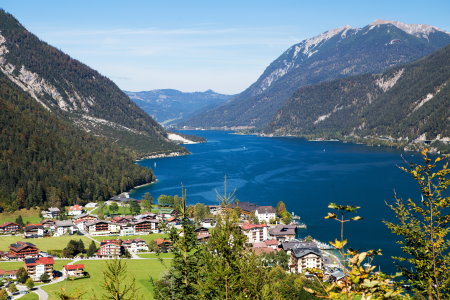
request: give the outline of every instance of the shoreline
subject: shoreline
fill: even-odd
[[[162,153],[150,155],[145,156],[140,158],[134,161],[137,162],[142,161],[148,159],[165,158],[170,157],[174,157],[183,156],[191,154],[190,152],[182,152],[177,151],[173,152],[167,153]]]

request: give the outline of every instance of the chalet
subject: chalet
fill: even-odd
[[[32,279],[34,281],[40,281],[41,276],[45,273],[48,275],[50,280],[53,279],[53,271],[54,261],[53,257],[42,257],[38,258],[26,258],[25,261],[25,268],[28,274]]]
[[[260,223],[266,222],[264,223],[270,223],[271,220],[275,220],[276,218],[276,210],[274,207],[270,206],[259,206],[255,211],[255,215]]]
[[[146,214],[141,214],[137,216],[136,215],[136,219],[137,221],[148,220],[155,220],[157,215],[153,213],[144,213]]]
[[[269,230],[269,233],[270,237],[274,238],[279,241],[282,242],[291,240],[296,238],[297,229],[296,225],[287,225],[279,224]]]
[[[14,234],[20,231],[20,225],[17,224],[12,222],[7,222],[5,223],[0,225],[0,234]]]
[[[267,239],[268,238],[267,229],[268,226],[264,224],[255,224],[245,223],[241,225],[241,229],[244,234],[247,238],[247,242],[250,243],[261,242]]]
[[[299,246],[292,249],[290,257],[289,266],[290,272],[295,273],[300,273],[304,272],[308,269],[314,268],[321,269],[323,268],[323,259],[322,255],[320,251],[317,247],[306,245],[307,246]]]
[[[116,216],[111,219],[111,222],[115,223],[124,224],[136,222],[136,219],[134,217],[128,216],[123,217],[121,216]]]
[[[193,231],[196,233],[197,239],[198,241],[202,242],[206,242],[210,237],[209,229],[205,227],[200,227],[198,228],[197,228]]]
[[[98,250],[97,255],[103,257],[110,257],[119,256],[123,254],[122,240],[118,239],[113,239],[115,240],[103,240],[100,245],[100,249]]]
[[[267,247],[275,249],[278,249],[279,244],[277,240],[273,239],[271,240],[265,240],[264,243],[265,243]]]
[[[170,208],[161,208],[160,210],[160,214],[165,218],[175,217],[179,215],[178,211],[174,209]]]
[[[72,220],[65,220],[61,221],[56,221],[55,224],[55,236],[61,236],[67,234],[73,235],[78,229],[74,224]]]
[[[60,213],[60,209],[56,207],[51,207],[47,210],[43,210],[41,213],[44,218],[53,219],[59,217]]]
[[[39,251],[37,247],[34,244],[26,242],[19,241],[14,244],[9,245],[9,250],[8,257],[13,259],[16,258],[21,258],[19,259],[30,257],[36,257],[39,255]]]
[[[131,253],[134,253],[144,251],[149,251],[149,249],[147,243],[142,239],[131,239],[127,240],[124,240],[122,244],[122,246],[126,249]]]
[[[99,219],[95,216],[88,214],[83,214],[74,217],[73,220],[79,222],[89,222],[94,221]]]
[[[124,223],[126,224],[121,224],[120,223],[121,227],[119,234],[120,236],[135,235],[136,233],[135,229],[135,225],[131,223]]]
[[[202,219],[200,223],[201,226],[206,228],[210,228],[214,227],[215,221],[216,220],[209,218],[205,218],[207,219]]]
[[[17,278],[17,274],[18,270],[1,270],[0,268],[0,280],[8,280],[8,279],[12,280],[16,280]]]
[[[87,222],[85,225],[85,229],[89,234],[94,235],[106,235],[117,234],[119,233],[121,229],[121,225],[117,223],[110,222],[102,220],[95,220],[97,221]]]
[[[69,277],[80,277],[84,276],[84,264],[74,264],[72,265],[65,265],[63,270],[64,274],[65,275]]]
[[[73,220],[73,222],[76,227],[77,225],[78,230],[82,231],[86,231],[87,230],[85,225],[88,223],[98,220],[99,219],[95,216],[87,214],[82,214],[84,215],[76,216]]]
[[[238,202],[230,205],[230,208],[240,208],[243,215],[249,215],[253,212],[255,212],[258,207],[256,204],[248,202]]]
[[[24,227],[24,234],[25,238],[36,238],[43,237],[44,235],[44,226],[41,224],[29,224]]]
[[[135,223],[134,222],[135,228],[136,235],[137,234],[147,234],[151,232],[156,233],[159,231],[158,221],[153,219],[154,220],[142,220]]]
[[[55,220],[49,219],[45,219],[40,222],[44,228],[44,230],[55,230],[56,226],[55,224]]]
[[[300,247],[302,246],[299,246],[303,243],[302,241],[295,239],[291,239],[293,240],[286,241],[281,243],[281,247],[289,256],[293,248]]]
[[[155,239],[155,241],[157,245],[159,248],[163,248],[167,249],[171,247],[172,243],[170,240],[166,240],[162,238],[157,238],[159,239]]]
[[[82,215],[84,211],[82,206],[81,206],[77,204],[73,206],[70,206],[68,210],[68,215],[71,216],[77,216]]]
[[[216,215],[220,213],[221,211],[221,206],[219,205],[208,205],[208,207],[210,211],[213,215]]]

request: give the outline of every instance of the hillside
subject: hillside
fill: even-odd
[[[210,90],[203,92],[195,92],[187,93],[171,89],[163,89],[161,90],[157,90],[136,92],[124,91],[130,98],[134,102],[143,110],[157,121],[165,126],[170,126],[184,121],[193,115],[207,109],[211,109],[223,103],[231,97],[231,95],[220,94]]]
[[[150,170],[136,165],[132,156],[129,152],[121,149],[103,138],[95,137],[80,130],[69,123],[60,119],[54,114],[46,109],[3,74],[0,74],[0,211],[5,210],[13,211],[19,208],[36,206],[45,207],[49,205],[58,206],[76,203],[84,203],[95,200],[106,200],[111,196],[135,186],[152,181],[154,177]]]
[[[450,139],[450,46],[446,46],[432,54],[408,65],[392,68],[380,74],[367,74],[300,88],[277,113],[265,132],[269,134],[344,139],[376,144],[380,143],[412,147],[417,143],[430,142],[439,149],[448,150]]]
[[[257,81],[244,91],[223,105],[196,116],[183,124],[195,127],[227,127],[242,126],[263,128],[271,121],[276,111],[282,107],[295,91],[304,86],[360,74],[381,72],[391,67],[416,60],[450,43],[450,34],[433,26],[423,25],[412,25],[389,21],[377,21],[362,28],[353,28],[346,26],[328,31],[320,35],[303,41],[291,47],[269,65]]]
[[[186,151],[167,140],[167,134],[162,127],[149,116],[135,105],[113,82],[101,74],[44,42],[24,28],[12,15],[0,10],[0,71],[32,97],[38,103],[44,108],[61,118],[95,135],[108,138],[110,142],[132,149],[137,155],[141,156],[157,152]]]

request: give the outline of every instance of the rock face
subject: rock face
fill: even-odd
[[[232,97],[231,95],[220,94],[210,90],[203,92],[196,92],[186,93],[172,89],[162,89],[160,90],[133,92],[125,91],[132,101],[157,121],[165,126],[175,125],[186,120],[188,118],[197,113],[216,107]]]
[[[60,117],[95,135],[105,137],[118,144],[129,148],[141,154],[169,151],[181,151],[183,150],[169,140],[165,131],[160,125],[138,107],[110,80],[101,74],[42,41],[28,31],[12,16],[0,9],[0,70],[12,81],[25,91],[45,108]]]
[[[449,146],[450,138],[450,46],[446,46],[432,54],[415,62],[402,66],[392,68],[380,74],[367,74],[326,82],[311,86],[300,88],[276,114],[273,120],[265,130],[266,134],[346,139],[361,141],[366,141],[371,139],[382,140],[396,144],[410,146],[414,143],[428,141],[443,149]]]
[[[260,128],[267,126],[278,109],[282,107],[295,91],[304,86],[360,74],[381,72],[391,67],[413,61],[430,53],[450,43],[450,34],[433,26],[404,24],[399,22],[378,20],[362,28],[353,28],[346,26],[328,31],[320,35],[303,41],[289,48],[280,57],[270,64],[256,82],[243,92],[217,108],[193,117],[184,124],[197,127],[244,126],[250,126]]]

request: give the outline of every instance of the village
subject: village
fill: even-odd
[[[27,224],[23,226],[12,221],[0,225],[0,234],[16,240],[6,249],[0,249],[0,260],[7,262],[23,262],[22,268],[26,271],[26,278],[34,282],[49,284],[67,279],[89,278],[90,274],[83,261],[110,259],[116,257],[132,259],[141,259],[140,255],[149,253],[158,255],[170,252],[171,244],[167,234],[171,228],[181,229],[181,222],[178,211],[173,207],[165,207],[161,206],[139,214],[124,214],[132,201],[142,206],[141,201],[123,196],[114,196],[103,205],[116,207],[120,213],[104,215],[98,213],[98,203],[89,203],[84,206],[75,205],[61,209],[53,206],[41,211],[42,220],[37,224]],[[215,218],[222,213],[224,209],[232,210],[238,215],[240,228],[247,239],[246,247],[257,255],[277,255],[282,252],[287,258],[287,271],[294,273],[303,273],[310,269],[322,269],[329,280],[338,280],[344,277],[341,263],[334,253],[331,245],[320,242],[308,236],[299,239],[300,232],[307,226],[298,222],[299,218],[272,206],[261,206],[247,202],[235,202],[226,208],[216,205],[204,206],[206,210],[201,217],[189,218],[196,227],[195,232],[199,243],[207,243],[211,232],[215,225]],[[24,287],[19,291],[16,287],[24,283],[24,279],[18,282],[21,268],[14,270],[3,270],[0,262],[0,283],[7,287],[13,284],[14,288],[8,290],[11,296],[17,297],[29,292]],[[70,243],[61,251],[42,251],[35,244],[43,239],[48,242],[59,237],[70,237]],[[92,240],[88,251],[84,251],[85,247],[81,238],[87,241]],[[57,261],[67,261],[72,263],[59,265],[62,269],[56,267]],[[83,244],[78,251],[69,251],[77,248],[78,242]],[[287,214],[290,218],[283,218]]]

